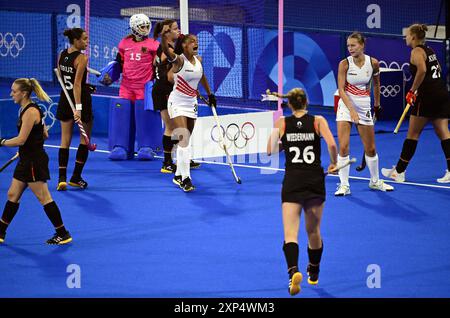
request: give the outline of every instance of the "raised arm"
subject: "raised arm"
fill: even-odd
[[[163,28],[161,35],[161,43],[162,49],[164,53],[167,57],[168,61],[173,64],[176,68],[177,70],[181,68],[183,63],[183,61],[174,51],[169,45],[169,41],[170,33],[175,31],[171,30],[169,25],[165,25]]]

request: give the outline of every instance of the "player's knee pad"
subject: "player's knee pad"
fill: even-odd
[[[132,158],[134,153],[134,117],[132,113],[133,105],[131,101],[127,99],[117,98],[113,98],[110,102],[109,127],[108,140],[109,138],[109,150],[112,150],[116,147],[122,147],[126,151],[128,159]]]
[[[404,161],[409,162],[413,156],[415,152],[417,145],[418,141],[417,140],[409,139],[405,139],[402,149],[401,155],[401,159]]]
[[[144,100],[136,100],[135,105],[136,134],[137,147],[139,149],[143,147],[149,147],[153,149],[153,150],[162,149],[162,140],[163,130],[161,117],[159,112],[155,111],[145,110],[144,107]]]

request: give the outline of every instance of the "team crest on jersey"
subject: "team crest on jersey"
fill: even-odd
[[[146,47],[141,47],[141,52],[143,53],[147,53],[148,52],[148,48]]]
[[[297,121],[296,126],[298,129],[302,129],[302,128],[303,125],[301,121]]]
[[[64,60],[64,62],[67,62],[68,58],[69,57],[65,57]]]

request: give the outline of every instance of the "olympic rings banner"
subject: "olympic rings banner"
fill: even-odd
[[[223,149],[220,145],[220,133],[231,156],[232,155],[238,155],[262,153],[266,152],[267,142],[273,127],[273,112],[254,112],[252,113],[245,113],[226,115],[219,115],[221,127],[218,127],[213,116],[198,117],[192,136],[193,158],[209,158],[218,157],[222,158],[225,154]]]
[[[412,77],[409,70],[409,63],[411,48],[407,47],[404,39],[393,39],[376,37],[367,38],[366,50],[366,54],[372,56],[378,60],[381,68],[396,69],[402,70],[404,75],[404,79],[406,82],[406,89],[407,91],[412,84]],[[434,50],[442,68],[443,78],[446,78],[448,71],[445,61],[445,45],[443,42],[427,41],[426,44]]]
[[[51,14],[42,14],[18,12],[0,11],[0,68],[1,72],[0,77],[10,78],[29,77],[35,77],[42,81],[50,81],[53,79],[51,71],[52,65],[52,53]],[[27,21],[23,24],[19,21]]]

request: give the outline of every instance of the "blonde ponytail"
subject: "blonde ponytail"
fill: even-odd
[[[23,91],[28,93],[28,97],[30,97],[32,92],[36,92],[35,93],[39,100],[43,101],[52,102],[52,100],[42,88],[39,82],[34,78],[19,78],[14,81],[15,84],[19,86],[20,91]]]
[[[34,78],[30,78],[30,83],[32,90],[33,91],[34,91],[39,100],[43,101],[50,102],[52,101],[50,97],[48,95],[43,89],[38,81]]]

